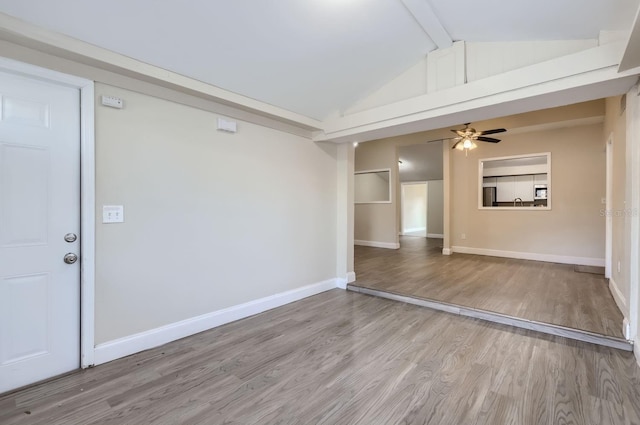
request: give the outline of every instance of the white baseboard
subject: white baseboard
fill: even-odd
[[[336,281],[336,286],[340,289],[347,289],[347,285],[353,282],[357,279],[356,278],[355,272],[348,272],[345,278],[337,278]]]
[[[355,272],[352,271],[347,273],[347,283],[351,283],[355,281],[356,281],[356,276]]]
[[[427,230],[426,227],[421,227],[417,228],[412,228],[404,229],[403,232],[404,234],[412,232],[422,231],[426,231]]]
[[[101,364],[149,349],[228,323],[238,320],[314,295],[336,288],[339,284],[339,279],[335,278],[324,281],[241,304],[188,319],[115,340],[100,344],[95,347],[94,357],[95,365]]]
[[[627,317],[627,304],[626,297],[622,294],[613,278],[609,278],[609,288],[615,302],[625,318]]]
[[[397,243],[382,242],[372,241],[354,240],[354,244],[357,245],[363,246],[374,247],[390,249],[399,249],[401,244]]]
[[[443,239],[444,237],[444,235],[443,234],[427,233],[427,238],[436,238]]]
[[[449,248],[443,248],[442,253],[444,255],[450,255],[452,254],[452,250]]]
[[[557,263],[577,265],[594,266],[604,267],[605,262],[604,258],[579,257],[569,256],[565,256],[550,254],[545,254],[524,252],[508,251],[458,246],[451,246],[452,252],[481,255],[510,258],[530,260]]]
[[[633,339],[631,335],[631,331],[630,324],[629,320],[625,317],[626,318],[623,318],[622,332],[626,340],[630,341]]]

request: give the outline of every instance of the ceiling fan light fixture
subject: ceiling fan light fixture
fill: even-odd
[[[463,142],[462,147],[465,149],[472,149],[478,146],[470,140],[472,139],[466,138],[465,138]]]
[[[465,137],[465,138],[461,140],[455,145],[455,149],[462,151],[465,150],[471,150],[477,148],[478,146],[473,140],[467,137]]]
[[[453,149],[465,151],[465,155],[470,150],[477,148],[476,142],[479,141],[492,143],[496,143],[500,142],[500,139],[490,137],[486,137],[484,135],[502,133],[508,131],[503,128],[498,128],[481,131],[477,131],[473,128],[469,127],[470,123],[466,123],[464,129],[450,129],[454,133],[459,137],[454,138],[455,142]]]

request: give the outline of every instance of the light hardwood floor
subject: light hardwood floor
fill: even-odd
[[[441,240],[412,237],[401,237],[401,248],[397,250],[355,246],[355,270],[357,280],[352,285],[459,305],[596,333],[609,336],[623,338],[622,329],[623,317],[609,291],[607,281],[602,275],[576,272],[571,265],[455,253],[450,256],[441,255]]]
[[[21,424],[105,424],[423,424],[518,425],[549,424],[640,424],[640,371],[631,353],[513,328],[341,290],[334,290],[148,351],[0,397],[0,423],[4,425]]]

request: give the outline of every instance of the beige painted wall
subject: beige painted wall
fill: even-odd
[[[427,232],[430,234],[435,234],[440,235],[444,233],[443,217],[444,213],[443,196],[443,180],[434,180],[428,182],[428,198],[427,221]]]
[[[356,204],[354,208],[354,240],[359,241],[365,241],[389,243],[397,243],[399,228],[399,216],[395,209],[400,207],[396,195],[398,191],[398,172],[395,145],[374,141],[361,144],[355,149],[354,160],[354,172],[376,169],[390,169],[391,191],[391,197],[392,203],[376,204]]]
[[[553,127],[550,133],[564,134],[567,125],[585,123],[601,122],[605,112],[604,101],[597,100],[577,104],[520,114],[474,123],[473,127],[480,130],[501,127],[509,129],[502,139],[506,140],[510,137],[523,137],[542,133],[540,129]],[[355,150],[355,170],[392,168],[392,190],[398,193],[399,183],[397,179],[397,147],[422,143],[432,140],[451,137],[449,128],[377,140],[360,144]],[[355,240],[373,241],[387,243],[398,243],[400,212],[399,202],[392,193],[393,205],[386,204],[374,205],[355,205]],[[450,245],[462,246],[460,242],[460,228],[466,224],[461,221],[466,218],[464,214],[456,215],[454,208],[460,208],[462,204],[453,202],[460,194],[460,188],[451,186],[451,211],[450,224],[452,237],[449,245],[445,242],[445,249]],[[597,135],[602,156],[602,173],[604,173],[604,142],[602,138],[602,125],[598,124]],[[492,146],[482,143],[479,148],[471,152],[469,158]],[[600,197],[604,197],[604,174],[601,174],[601,193],[598,197],[598,215],[600,207]],[[457,151],[452,151],[444,146],[451,153],[452,163],[464,153]],[[604,258],[604,221],[602,227],[602,251],[596,258]],[[499,150],[506,149],[507,143],[503,142],[493,146]],[[546,151],[536,141],[534,152]],[[520,211],[521,217],[539,213],[536,211],[531,213]],[[578,224],[583,221],[581,213],[577,215]],[[527,233],[530,229],[523,225],[521,231]],[[468,185],[462,185],[462,191],[469,191]],[[527,248],[524,244],[518,247],[528,253]],[[477,209],[477,198],[474,199],[472,206]],[[505,246],[514,247],[513,242],[508,242]],[[486,156],[501,156],[499,153]],[[447,217],[443,217],[443,222],[447,222]],[[465,243],[463,246],[476,246]],[[560,211],[565,207],[559,205]],[[477,179],[475,170],[473,177]],[[560,140],[562,136],[553,139]],[[518,149],[512,151],[520,153]],[[582,156],[577,154],[576,159]]]
[[[375,171],[377,172],[359,173],[354,176],[354,201],[357,203],[380,202],[389,202],[390,200],[389,196],[391,192],[389,178],[390,173],[386,171]]]
[[[622,308],[624,317],[629,317],[629,266],[630,262],[629,217],[625,212],[626,204],[626,113],[621,113],[620,103],[621,96],[606,98],[606,112],[603,133],[603,140],[607,140],[611,135],[613,142],[613,177],[612,210],[607,212],[612,218],[612,278],[623,297],[624,304]],[[619,273],[616,265],[620,261],[621,267]]]
[[[360,144],[355,151],[355,171],[389,168],[391,169],[392,204],[383,204],[355,205],[354,222],[354,239],[357,240],[387,243],[397,243],[400,229],[400,200],[396,194],[400,194],[400,184],[398,176],[398,147],[419,144],[432,140],[450,136],[448,130],[444,129],[373,141]]]
[[[604,259],[605,220],[601,213],[603,206],[600,200],[605,197],[605,156],[602,124],[591,125],[523,133],[502,135],[502,142],[498,144],[480,143],[478,148],[472,151],[466,156],[461,152],[453,152],[452,163],[452,245],[466,247],[532,253]],[[551,151],[552,173],[550,191],[552,199],[552,210],[529,211],[497,210],[478,210],[478,159]],[[462,240],[462,234],[466,234],[466,239]]]
[[[353,208],[353,151],[338,161],[336,145],[311,143],[311,131],[196,96],[0,40],[2,56],[96,81],[96,100],[108,87],[108,94],[124,96],[125,109],[115,110],[96,105],[97,228],[96,263],[96,344],[191,317],[334,277],[347,278],[353,270],[352,218],[338,207],[337,200],[349,211]],[[102,225],[99,208],[108,203],[125,204],[125,223],[121,225]],[[217,132],[214,126],[218,116],[232,117],[239,122],[239,132],[233,136]],[[349,177],[338,185],[338,162]]]
[[[96,343],[101,343],[228,307],[335,277],[336,269],[336,145],[317,144],[301,137],[245,122],[239,122],[237,135],[216,131],[216,114],[103,84],[96,84],[96,97],[105,94],[123,98],[126,106],[121,110],[106,108],[96,102],[97,229],[96,234]],[[100,209],[104,204],[122,204],[125,209],[125,224],[101,224]]]

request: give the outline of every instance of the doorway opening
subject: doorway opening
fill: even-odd
[[[428,182],[412,182],[410,183],[401,183],[401,208],[402,212],[401,217],[402,236],[427,237],[428,221],[427,223],[428,211]]]
[[[602,146],[603,118],[547,122],[541,114],[530,113],[505,117],[476,125],[480,127],[503,127],[508,129],[501,143],[483,144],[465,156],[444,146],[442,152],[446,161],[444,183],[449,182],[447,210],[451,255],[444,255],[427,245],[412,242],[418,238],[403,235],[408,231],[406,209],[398,206],[397,225],[400,249],[392,253],[356,246],[355,261],[357,279],[353,290],[380,291],[441,305],[445,311],[469,309],[469,316],[480,310],[483,314],[506,317],[513,323],[521,321],[524,328],[533,323],[556,336],[576,329],[575,339],[589,340],[596,333],[603,344],[630,350],[630,344],[622,330],[623,317],[607,285],[604,267],[611,260],[605,260],[605,220],[601,216],[604,206],[605,182],[612,169],[605,164]],[[545,196],[553,198],[553,208],[536,208],[513,204],[508,208],[483,208],[482,195],[483,180],[478,171],[483,159],[530,155],[541,151],[552,152],[557,180],[553,187],[547,182]],[[414,164],[402,155],[406,140],[417,140],[416,134],[389,139],[388,143],[397,146],[398,176],[398,202],[408,183],[425,182],[425,178],[403,179],[403,167]],[[373,167],[384,147],[382,141],[376,141],[369,150],[364,142],[356,150],[356,164],[362,154]],[[579,104],[555,108],[553,115],[570,117],[573,110],[583,113],[588,105],[603,111],[604,98],[587,105]],[[432,140],[447,136],[447,128],[419,134],[423,139]],[[359,264],[375,265],[375,256],[383,256],[386,264],[394,264],[386,269],[362,268]],[[536,175],[531,179],[512,179],[515,183],[532,180],[526,194],[536,201]],[[500,177],[532,174],[510,169]],[[356,228],[361,217],[378,225],[362,211],[356,218]],[[366,214],[383,216],[372,207]],[[579,191],[567,188],[579,187],[570,182],[581,182]],[[427,187],[427,195],[431,197],[431,188]],[[432,226],[428,218],[425,227]]]
[[[431,243],[440,245],[444,236],[443,224],[444,214],[443,168],[442,141],[401,146],[397,147],[398,165],[398,178],[400,185],[399,201],[401,213],[399,215],[400,236],[436,239]],[[399,243],[402,244],[402,237]]]

